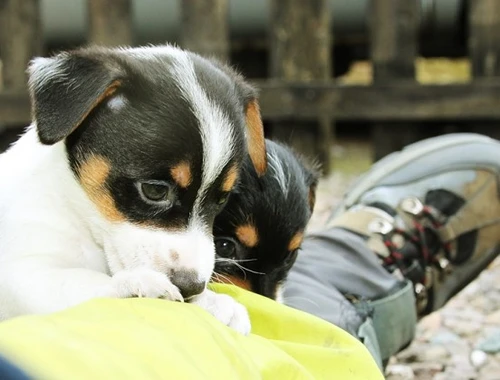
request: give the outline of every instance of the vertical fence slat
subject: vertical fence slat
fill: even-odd
[[[369,24],[371,41],[371,56],[373,67],[373,82],[377,83],[398,80],[415,80],[415,61],[418,51],[418,38],[419,16],[418,10],[419,2],[415,0],[371,0],[369,12],[370,16]],[[372,127],[372,138],[376,160],[416,140],[418,125],[400,124],[385,125],[376,123]]]
[[[330,11],[326,0],[272,0],[271,4],[270,71],[272,77],[286,81],[301,82],[324,81],[330,80],[332,69],[331,49],[332,43]],[[319,156],[325,172],[330,170],[330,147],[332,138],[333,122],[331,118],[319,115],[319,124],[303,122],[278,122],[273,124],[273,137],[288,142],[299,151],[309,156]]]
[[[5,90],[16,92],[23,92],[27,91],[27,76],[26,71],[28,63],[30,59],[42,53],[40,22],[39,0],[0,0],[0,58],[1,62],[0,67],[0,91]],[[12,142],[16,140],[20,132],[20,128],[26,126],[23,124],[14,129],[11,124],[8,129],[0,123],[0,152],[3,152]]]
[[[25,91],[27,79],[26,72],[27,64],[32,57],[41,53],[39,0],[0,0],[0,51],[2,63],[2,73],[0,76],[3,80],[3,88],[7,90]],[[0,82],[0,90],[2,85]]]
[[[489,78],[500,76],[500,1],[496,0],[473,0],[469,2],[469,31],[468,46],[472,75],[474,79]],[[495,138],[500,139],[500,132],[497,123],[476,123],[469,126],[477,133],[481,133]]]
[[[469,38],[468,42],[469,46],[469,52],[472,68],[472,73],[474,77],[491,77],[500,75],[500,1],[496,0],[474,0],[469,2]]]
[[[181,45],[185,48],[203,55],[216,57],[224,61],[228,61],[229,57],[229,28],[228,15],[229,5],[228,0],[181,0],[182,12]]]
[[[132,31],[132,9],[131,0],[88,0],[88,41],[92,43],[109,46],[128,45],[132,44],[133,40]]]

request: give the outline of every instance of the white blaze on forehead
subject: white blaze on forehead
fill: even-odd
[[[274,173],[275,174],[271,177],[275,179],[283,194],[287,197],[288,193],[288,188],[289,178],[285,172],[282,161],[273,153],[268,152],[268,164]]]
[[[203,148],[203,165],[202,180],[194,206],[192,215],[196,218],[200,211],[201,203],[208,189],[220,174],[223,168],[228,164],[234,147],[233,124],[229,118],[218,105],[211,101],[197,79],[193,63],[188,54],[182,50],[172,46],[154,48],[137,48],[129,50],[142,56],[153,58],[154,56],[165,55],[171,60],[170,73],[175,81],[182,95],[186,99],[199,122]],[[198,224],[194,219],[191,223]]]

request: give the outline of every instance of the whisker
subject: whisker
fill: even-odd
[[[240,264],[236,262],[234,262],[235,266],[236,266],[241,270],[244,272],[249,272],[255,274],[261,275],[265,275],[265,273],[264,272],[260,272],[247,268]]]
[[[223,275],[223,274],[215,272],[213,272],[212,277],[215,277],[218,281],[222,282],[229,283],[236,286],[231,280],[229,277]],[[222,281],[219,280],[224,280]]]
[[[246,262],[257,261],[257,259],[256,258],[252,259],[234,259],[228,258],[216,257],[215,260],[217,262]]]

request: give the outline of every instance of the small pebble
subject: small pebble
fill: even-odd
[[[460,340],[460,337],[456,334],[448,330],[443,330],[443,329],[440,331],[435,333],[435,334],[430,340],[431,343],[436,344],[441,344],[445,345],[456,342]]]
[[[488,356],[484,351],[478,350],[473,350],[470,356],[470,360],[473,366],[477,368],[479,368],[483,366],[488,360]]]
[[[421,361],[439,361],[445,359],[449,357],[449,353],[448,349],[440,345],[436,345],[438,346],[431,346],[420,351],[418,355],[418,359]]]
[[[478,344],[477,348],[488,353],[495,353],[500,352],[500,332],[496,332],[486,338]]]
[[[498,311],[489,314],[486,318],[486,322],[493,325],[500,326],[500,310],[496,310]]]
[[[387,367],[386,372],[386,380],[411,380],[415,379],[415,376],[413,371],[412,368],[406,365],[401,365],[395,364],[397,365],[391,365]]]

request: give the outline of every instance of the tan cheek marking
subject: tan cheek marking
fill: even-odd
[[[290,252],[294,251],[300,247],[302,243],[303,239],[303,232],[298,231],[294,236],[293,236],[289,243],[288,247],[288,251]]]
[[[233,276],[223,275],[225,276],[216,276],[219,278],[214,278],[213,281],[219,283],[221,283],[232,284],[249,291],[252,291],[252,287],[249,281]]]
[[[82,187],[92,202],[96,205],[98,209],[104,216],[107,219],[114,222],[121,222],[126,220],[125,216],[117,209],[114,201],[105,182],[109,174],[111,166],[109,162],[103,157],[93,155],[79,167],[78,174]]]
[[[239,241],[246,246],[250,248],[251,248],[255,247],[258,243],[259,242],[259,238],[257,230],[254,225],[249,224],[245,224],[247,225],[243,225],[236,228],[236,235]]]
[[[172,168],[170,172],[173,178],[178,185],[183,188],[187,188],[191,183],[192,182],[192,178],[190,164],[187,162],[182,162],[176,166]]]
[[[267,159],[265,141],[263,124],[262,122],[259,105],[256,100],[251,100],[248,105],[246,112],[246,121],[248,133],[248,148],[250,157],[259,177],[265,173],[267,168]]]
[[[236,181],[238,177],[238,170],[236,166],[232,166],[229,170],[223,183],[222,187],[222,191],[226,192],[230,192],[233,188]]]

